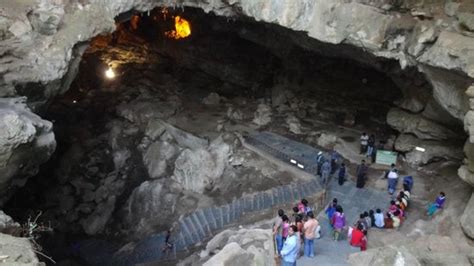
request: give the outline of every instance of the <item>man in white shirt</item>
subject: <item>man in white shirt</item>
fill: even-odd
[[[367,152],[367,148],[369,137],[365,132],[363,132],[360,138],[360,154],[365,154]]]
[[[379,228],[384,228],[384,216],[380,209],[377,209],[375,215],[374,213],[375,222],[375,226]]]

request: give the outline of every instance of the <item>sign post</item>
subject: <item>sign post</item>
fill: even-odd
[[[377,164],[386,165],[396,164],[398,154],[396,152],[383,150],[377,150],[376,157],[376,162]]]

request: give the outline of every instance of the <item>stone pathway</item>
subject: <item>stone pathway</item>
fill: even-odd
[[[362,189],[357,189],[354,182],[348,181],[342,186],[338,185],[334,178],[329,183],[327,201],[330,202],[335,196],[339,203],[343,208],[346,218],[346,223],[351,226],[358,218],[361,212],[379,208],[383,210],[387,210],[391,197],[387,192],[364,188]],[[336,242],[332,238],[329,222],[323,209],[319,214],[317,218],[321,225],[321,238],[315,241],[315,258],[310,258],[302,257],[298,260],[297,265],[349,265],[346,261],[350,253],[360,252],[360,249],[350,246],[345,236],[341,237],[341,240]],[[370,240],[370,231],[369,233],[369,242]]]

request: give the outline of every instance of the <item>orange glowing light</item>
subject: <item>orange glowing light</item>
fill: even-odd
[[[171,38],[178,39],[185,38],[191,35],[191,27],[189,22],[183,18],[179,17],[181,16],[176,16],[175,19],[175,30],[170,30],[172,31],[165,32],[165,35]]]

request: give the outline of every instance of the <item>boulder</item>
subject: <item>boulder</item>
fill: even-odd
[[[461,179],[467,183],[472,186],[474,186],[474,172],[469,171],[468,167],[466,165],[462,165],[458,170],[458,175]]]
[[[208,105],[218,105],[220,102],[220,97],[217,93],[213,92],[208,95],[208,96],[203,99],[203,104]]]
[[[464,232],[469,238],[474,239],[474,193],[473,193],[461,217],[460,222],[462,228]]]
[[[124,210],[124,221],[127,226],[137,238],[153,233],[156,227],[166,225],[168,219],[160,219],[157,217],[172,217],[176,207],[177,194],[166,194],[165,189],[161,180],[154,180],[152,181],[144,181],[139,187],[135,188],[126,203]]]
[[[28,177],[37,174],[40,165],[48,160],[56,148],[56,143],[53,130],[52,123],[44,120],[30,111],[26,104],[26,98],[0,98],[0,196],[0,204],[9,197],[16,187],[20,187],[24,185]]]
[[[298,134],[302,134],[301,127],[301,123],[299,119],[293,115],[289,115],[285,120],[288,126],[288,128],[291,133]]]
[[[233,107],[229,107],[226,114],[228,119],[235,121],[240,121],[244,119],[244,117],[243,113],[240,109],[236,109]]]
[[[433,160],[443,158],[447,160],[461,161],[463,158],[463,153],[462,149],[458,143],[453,143],[429,140],[421,140],[412,135],[408,134],[402,134],[398,136],[395,142],[395,150],[406,153],[405,156],[408,163],[412,165],[423,165],[428,163]],[[416,150],[415,147],[420,147],[426,150],[424,152]]]
[[[253,122],[259,126],[264,126],[270,123],[272,120],[271,115],[272,117],[272,111],[271,107],[265,104],[259,104],[256,111],[255,110]]]
[[[9,235],[0,233],[0,237],[1,253],[2,258],[0,262],[5,265],[19,265],[17,266],[25,265],[38,266],[45,264],[39,261],[36,255],[35,250],[31,242],[26,238],[21,237],[16,237]]]
[[[335,145],[338,139],[336,135],[328,134],[330,133],[321,133],[317,140],[317,145],[318,145],[322,147],[330,149],[331,148]]]
[[[273,265],[274,261],[273,254],[273,245],[271,241],[271,231],[262,229],[240,229],[238,230],[226,230],[218,234],[209,241],[205,250],[201,252],[201,258],[203,261],[208,260],[202,265]],[[208,256],[213,253],[217,253],[209,259]]]
[[[458,139],[462,137],[450,129],[443,126],[425,118],[418,114],[411,114],[400,109],[396,108],[391,108],[387,115],[387,123],[394,128],[402,133],[411,133],[415,135],[421,139],[444,140],[452,138]]]
[[[276,108],[280,106],[285,105],[289,103],[289,100],[294,98],[294,94],[290,91],[286,89],[286,86],[282,84],[278,84],[272,88],[272,92],[271,96],[272,102],[272,108]]]
[[[183,188],[199,193],[203,193],[205,189],[212,189],[217,181],[219,180],[227,166],[231,148],[228,144],[224,143],[221,137],[219,137],[211,143],[211,145],[206,149],[199,149],[195,150],[185,149],[178,157],[175,162],[175,169],[172,179],[183,186]]]
[[[93,213],[86,218],[80,221],[85,233],[89,235],[94,235],[101,232],[105,227],[105,226],[111,217],[113,212],[115,208],[116,196],[111,196],[105,201],[100,203],[96,208]]]
[[[150,178],[157,178],[162,177],[165,173],[169,162],[171,158],[172,158],[176,155],[177,151],[176,147],[168,142],[157,141],[151,144],[143,155],[143,162],[147,169]]]
[[[381,248],[369,249],[364,252],[358,252],[350,254],[348,260],[350,264],[355,266],[360,265],[360,266],[367,265],[414,265],[412,266],[422,265],[417,259],[413,253],[403,246],[386,246]]]
[[[144,97],[138,98],[130,102],[120,104],[117,108],[117,114],[122,117],[133,123],[141,125],[147,125],[150,120],[157,119],[163,119],[168,118],[172,115],[176,113],[179,108],[178,104],[171,102],[164,102],[157,99],[151,99]]]
[[[11,217],[6,214],[1,210],[0,211],[0,232],[4,232],[5,229],[13,227],[20,227],[20,225],[14,221]]]

